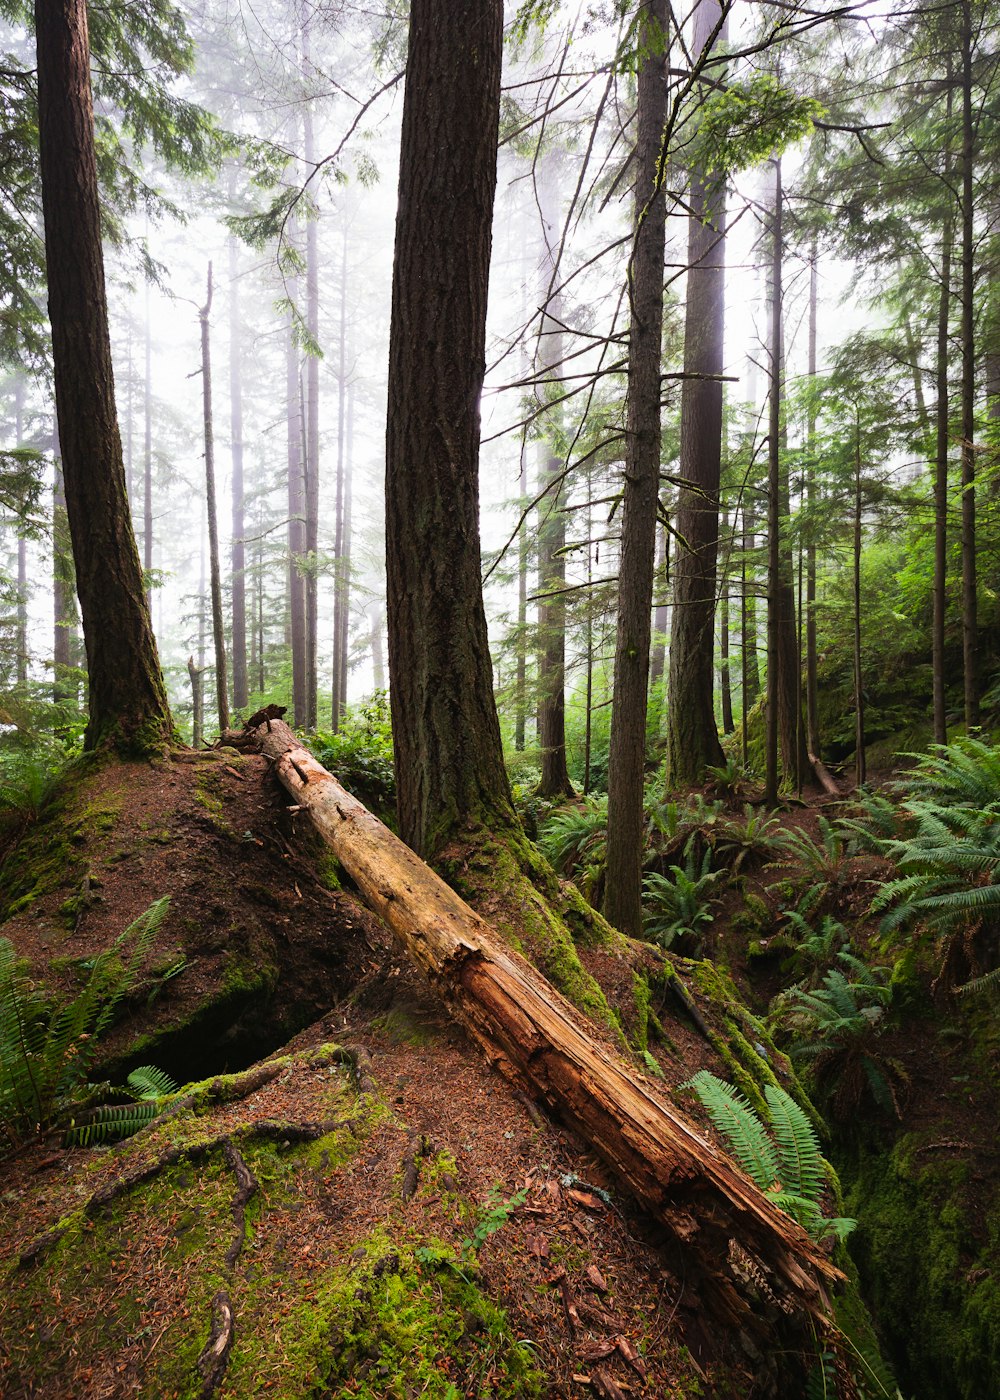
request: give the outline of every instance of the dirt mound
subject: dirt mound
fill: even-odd
[[[256,758],[225,754],[155,764],[97,766],[78,771],[39,820],[23,829],[0,874],[0,897],[11,914],[3,930],[53,992],[72,992],[90,959],[154,899],[169,893],[172,905],[142,979],[108,1042],[109,1069],[152,1060],[189,1085],[163,1118],[123,1144],[84,1151],[40,1142],[3,1164],[0,1222],[0,1372],[10,1397],[249,1396],[461,1396],[746,1397],[775,1393],[768,1359],[710,1327],[687,1283],[683,1252],[666,1244],[617,1192],[584,1145],[517,1094],[445,1018],[419,974],[395,956],[383,927],[337,884],[337,872]],[[710,1024],[697,1029],[668,990],[641,1011],[648,1061],[674,1085],[701,1066],[746,1079],[757,1033],[720,981],[709,996],[692,968],[686,985]],[[631,964],[591,949],[586,963],[630,1037],[637,1002]]]

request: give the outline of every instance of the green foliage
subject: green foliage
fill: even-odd
[[[65,751],[58,747],[37,745],[0,750],[0,829],[22,828],[38,819],[52,798],[65,771],[67,759]]]
[[[714,849],[717,857],[735,875],[745,868],[758,864],[764,857],[773,856],[784,849],[784,836],[779,818],[762,810],[757,811],[748,804],[744,808],[744,817],[742,821],[736,818],[728,820],[719,826],[714,843]]]
[[[320,762],[334,773],[343,785],[380,816],[390,815],[395,803],[395,778],[390,709],[387,692],[379,691],[357,709],[350,711],[335,734],[317,731],[312,741],[313,751]]]
[[[705,101],[699,110],[696,162],[709,174],[714,173],[722,178],[762,163],[773,155],[778,154],[809,132],[815,119],[822,115],[823,107],[814,99],[800,96],[783,87],[772,74],[754,73],[749,79],[730,83]]]
[[[132,1101],[125,1104],[103,1104],[74,1118],[67,1126],[63,1145],[87,1147],[108,1141],[118,1141],[132,1136],[153,1121],[162,1111],[163,1101],[179,1092],[179,1087],[171,1077],[156,1066],[147,1065],[138,1067],[128,1075],[124,1092],[131,1095]]]
[[[826,1218],[819,1205],[827,1180],[827,1170],[813,1125],[798,1104],[777,1084],[767,1084],[765,1091],[771,1133],[747,1099],[732,1085],[703,1069],[680,1087],[693,1089],[744,1171],[778,1208],[793,1216],[817,1241],[833,1235],[842,1241],[857,1222],[843,1218]]]
[[[671,865],[669,877],[654,872],[647,875],[643,883],[645,912],[644,929],[646,936],[666,948],[673,948],[688,955],[697,955],[704,927],[714,921],[711,892],[724,876],[724,872],[710,870],[711,852],[707,849],[698,863],[692,842],[689,838],[684,866]]]
[[[984,932],[994,935],[1000,923],[1000,751],[978,739],[965,737],[920,756],[913,771],[899,784],[906,827],[902,834],[876,839],[877,848],[894,862],[899,875],[883,884],[871,903],[872,912],[883,914],[882,929],[885,934],[916,927],[937,946],[942,978],[949,982],[976,972],[970,985],[982,983],[993,970],[980,965],[976,938]]]
[[[85,987],[71,1002],[53,1010],[29,978],[8,940],[0,938],[0,1128],[10,1148],[63,1120],[82,1096],[101,1033],[109,1026],[123,997],[130,991],[169,908],[169,896],[154,903],[93,961]]]
[[[419,1246],[413,1251],[418,1261],[433,1268],[444,1267],[450,1268],[464,1278],[467,1271],[475,1269],[479,1251],[489,1238],[505,1226],[516,1211],[527,1200],[527,1190],[521,1189],[508,1198],[504,1198],[502,1187],[495,1185],[490,1191],[485,1205],[480,1212],[470,1235],[462,1240],[457,1256],[447,1247]]]
[[[811,991],[798,986],[776,1000],[772,1014],[792,1035],[790,1051],[792,1060],[811,1067],[817,1089],[828,1098],[835,1115],[845,1122],[852,1118],[867,1095],[881,1111],[901,1115],[897,1086],[907,1077],[900,1064],[880,1052],[877,1039],[893,994],[886,968],[871,968],[850,953],[840,952],[837,957],[842,966],[829,969],[819,987]]]
[[[574,880],[588,899],[595,897],[601,886],[606,865],[607,819],[607,796],[583,798],[581,804],[565,808],[551,815],[540,828],[538,846],[558,873]]]
[[[837,957],[849,949],[849,940],[844,925],[831,915],[823,915],[817,927],[809,922],[798,909],[785,912],[786,933],[798,938],[790,960],[790,969],[794,977],[806,979],[810,985],[815,983],[820,972],[830,967]]]

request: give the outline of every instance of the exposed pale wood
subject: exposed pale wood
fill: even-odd
[[[840,789],[827,768],[814,753],[809,752],[808,757],[816,776],[824,790],[830,795],[837,797],[842,796]]]
[[[434,984],[448,1008],[500,1070],[539,1099],[594,1147],[635,1196],[684,1246],[688,1279],[720,1320],[746,1327],[773,1325],[773,1304],[791,1320],[829,1322],[828,1286],[841,1278],[821,1249],[673,1108],[650,1093],[638,1074],[592,1039],[581,1016],[528,962],[507,947],[487,923],[313,758],[281,721],[255,733],[283,785],[309,814],[370,907],[383,919]]]

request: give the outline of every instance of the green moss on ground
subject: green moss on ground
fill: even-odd
[[[0,1311],[0,1348],[14,1392],[65,1394],[67,1374],[79,1378],[82,1356],[91,1377],[129,1374],[143,1397],[197,1400],[205,1383],[196,1365],[210,1333],[213,1297],[222,1289],[230,1297],[237,1325],[224,1388],[232,1396],[361,1397],[531,1397],[546,1393],[534,1359],[478,1284],[474,1251],[462,1252],[413,1228],[401,1205],[379,1224],[327,1245],[323,1231],[301,1231],[297,1217],[311,1199],[358,1193],[352,1179],[362,1147],[391,1116],[384,1103],[354,1090],[343,1050],[330,1044],[276,1062],[289,1076],[309,1074],[310,1114],[336,1121],[330,1133],[307,1145],[259,1141],[228,1129],[259,1186],[247,1208],[244,1246],[234,1269],[224,1259],[234,1237],[232,1206],[237,1184],[218,1147],[194,1162],[187,1156],[118,1199],[92,1220],[83,1209],[91,1187],[84,1172],[75,1189],[80,1206],[60,1222],[66,1233],[32,1269],[10,1268],[2,1282],[5,1305]],[[188,1107],[123,1148],[122,1170],[176,1146],[191,1151],[218,1138],[218,1119],[206,1113],[214,1099],[237,1087],[238,1075],[187,1086]],[[421,1188],[459,1198],[453,1157],[444,1151],[422,1163]],[[108,1160],[94,1154],[96,1171]]]

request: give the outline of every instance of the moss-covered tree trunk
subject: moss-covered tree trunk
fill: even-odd
[[[485,322],[498,137],[503,0],[413,0],[403,115],[388,379],[386,510],[390,686],[400,825],[403,838],[421,854],[431,855],[457,826],[471,819],[501,826],[515,822],[503,760],[482,591],[478,510],[479,401],[485,369]]]
[[[90,748],[106,743],[144,750],[167,742],[173,731],[128,507],[122,448],[116,412],[101,237],[86,0],[35,0],[39,137],[48,290],[56,400],[68,519],[72,541],[89,672],[89,721],[84,742]]]

